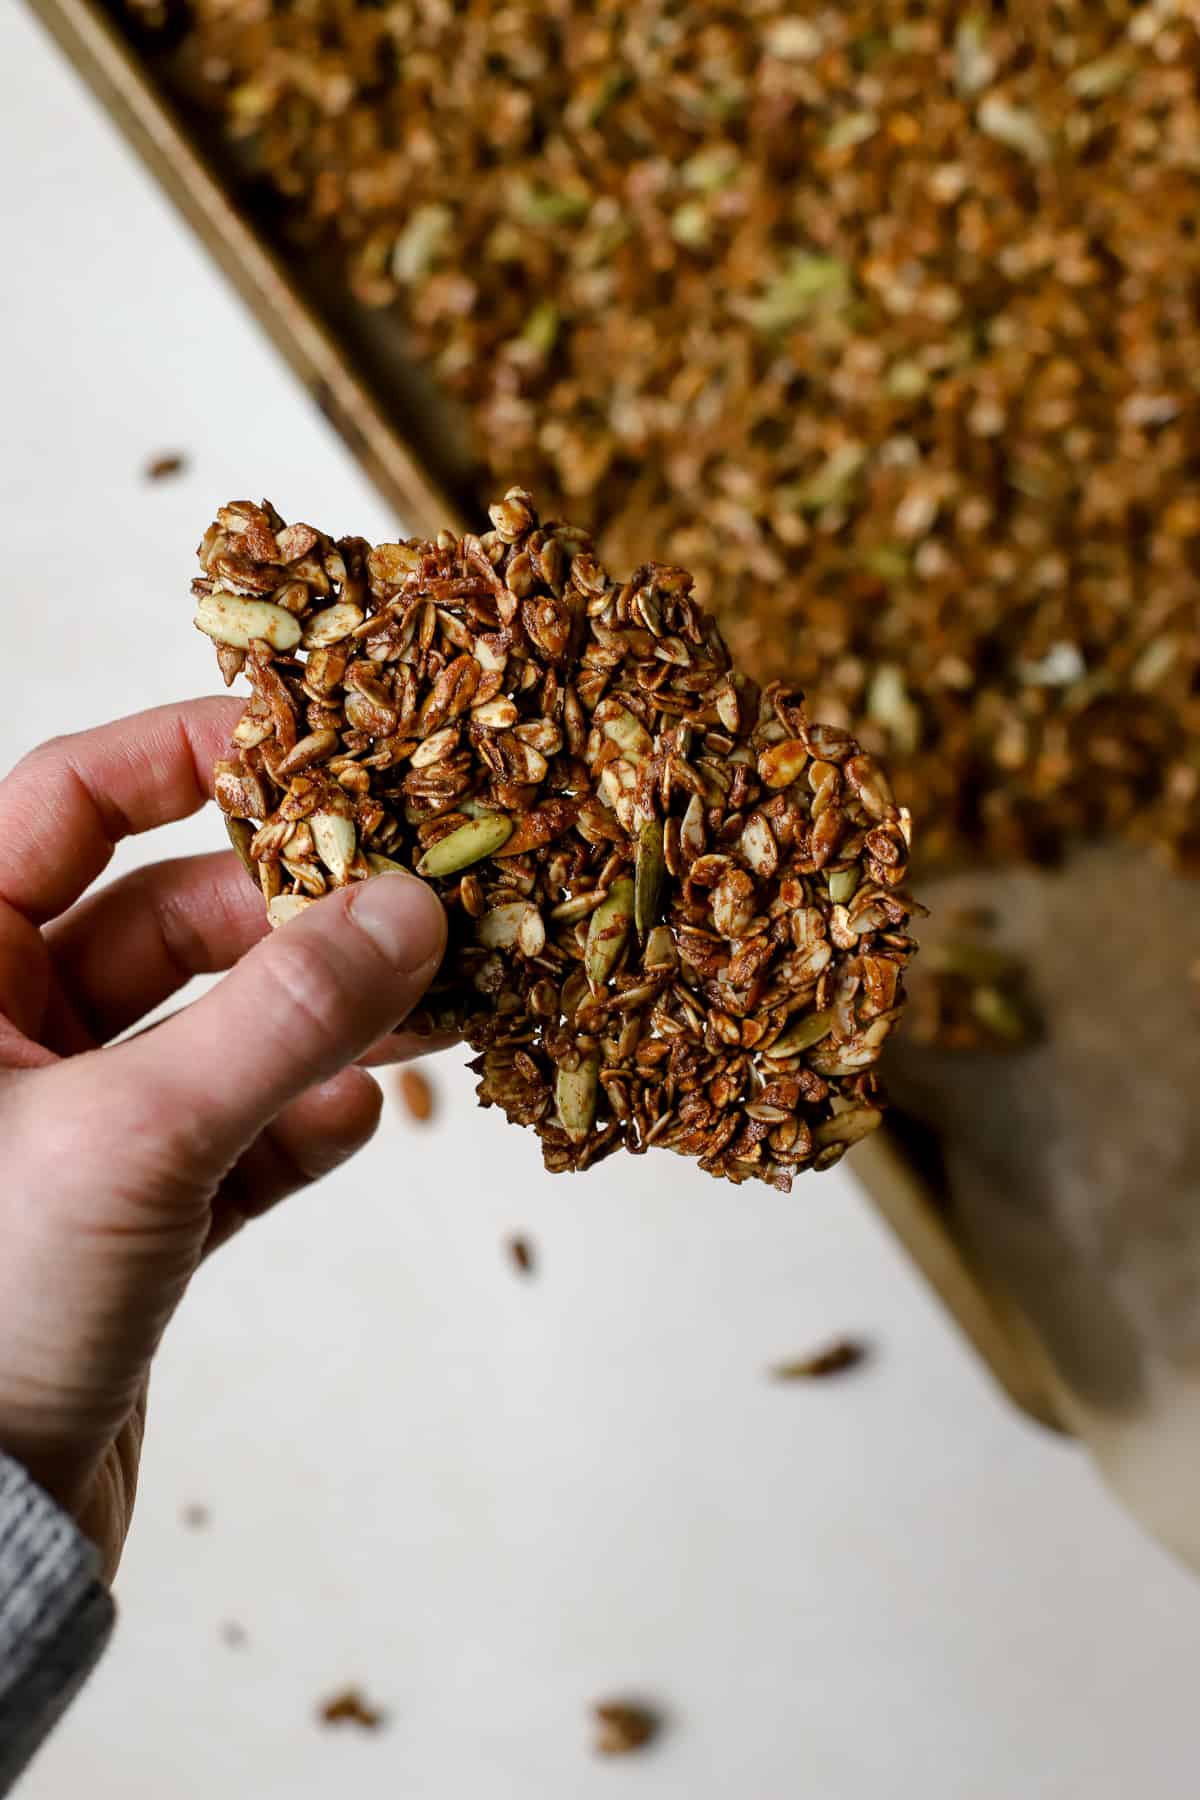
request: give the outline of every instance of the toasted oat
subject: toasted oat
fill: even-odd
[[[773,1379],[780,1381],[790,1381],[829,1377],[859,1366],[869,1355],[868,1346],[860,1340],[842,1338],[835,1340],[823,1348],[807,1356],[775,1365],[770,1372]]]
[[[413,1068],[402,1068],[398,1075],[396,1085],[399,1096],[410,1118],[417,1123],[427,1123],[432,1119],[435,1109],[435,1094],[429,1079],[421,1072]]]
[[[386,1714],[369,1703],[359,1688],[351,1686],[343,1690],[320,1705],[318,1711],[319,1721],[326,1726],[353,1725],[367,1731],[378,1731],[386,1722]]]
[[[432,1026],[461,1032],[475,1050],[479,1101],[538,1131],[548,1170],[584,1169],[617,1148],[667,1147],[736,1182],[755,1177],[786,1190],[797,1170],[827,1168],[881,1119],[876,1062],[901,1008],[912,902],[904,889],[911,826],[877,763],[842,729],[810,722],[800,694],[775,683],[763,691],[735,671],[715,625],[695,601],[687,571],[648,563],[619,583],[598,562],[588,535],[558,521],[540,525],[530,495],[515,487],[491,509],[493,529],[483,536],[377,545],[326,536],[246,501],[225,506],[201,543],[196,624],[214,640],[227,683],[244,671],[254,691],[214,785],[243,861],[259,882],[274,926],[330,891],[394,866],[431,880],[449,912],[449,953],[425,1005]]]
[[[627,1700],[607,1700],[594,1703],[593,1713],[596,1724],[595,1750],[602,1755],[622,1755],[637,1751],[648,1745],[660,1731],[661,1721],[657,1713],[644,1704]]]

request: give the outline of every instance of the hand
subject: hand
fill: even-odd
[[[114,1572],[132,1512],[150,1358],[200,1259],[247,1221],[330,1170],[369,1140],[380,1117],[380,1089],[355,1059],[397,1060],[426,1046],[393,1031],[423,994],[444,952],[445,917],[435,895],[417,879],[390,873],[336,892],[273,934],[266,927],[262,901],[231,852],[145,866],[83,899],[121,838],[194,813],[210,795],[209,772],[240,712],[237,702],[217,700],[164,708],[49,744],[29,755],[0,787],[0,1445],[78,1517]],[[149,1031],[114,1045],[110,1042],[199,973],[232,969],[212,990]]]

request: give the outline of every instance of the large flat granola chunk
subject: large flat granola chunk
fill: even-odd
[[[514,488],[491,509],[491,532],[383,545],[329,536],[246,501],[224,506],[202,540],[195,624],[215,641],[226,683],[244,673],[253,692],[216,779],[216,798],[275,925],[344,884],[396,865],[431,880],[449,912],[451,945],[428,1005],[433,1024],[460,1031],[475,1050],[479,1100],[538,1132],[548,1170],[582,1169],[618,1148],[670,1147],[735,1182],[756,1177],[786,1190],[797,1170],[828,1167],[881,1120],[876,1060],[901,1010],[913,902],[904,890],[911,827],[880,768],[844,730],[808,721],[800,693],[741,678],[683,569],[647,563],[622,582],[601,567],[587,534],[559,521],[540,523],[529,493]]]

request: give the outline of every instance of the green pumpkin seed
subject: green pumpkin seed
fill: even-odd
[[[772,1058],[796,1055],[810,1048],[828,1035],[832,1028],[833,1021],[831,1010],[823,1010],[806,1016],[785,1030],[783,1034],[764,1050],[764,1054]]]
[[[432,878],[446,878],[495,853],[510,837],[514,828],[512,819],[504,815],[490,814],[471,820],[435,843],[422,857],[416,868],[419,875]]]
[[[626,876],[613,883],[608,895],[591,917],[584,960],[585,971],[593,989],[603,986],[613,971],[625,945],[634,916],[634,883]]]
[[[828,888],[830,899],[836,905],[846,905],[853,896],[858,886],[859,873],[856,867],[851,869],[835,871],[829,875]]]
[[[556,1102],[560,1123],[572,1142],[579,1143],[586,1140],[595,1118],[599,1071],[599,1058],[591,1058],[584,1061],[575,1070],[559,1069],[556,1081]]]
[[[644,939],[651,926],[657,922],[662,900],[666,871],[663,849],[663,827],[659,820],[651,820],[643,825],[639,834],[636,857],[634,886],[635,898],[635,924],[639,937]]]

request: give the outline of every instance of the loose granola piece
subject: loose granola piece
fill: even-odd
[[[403,1068],[399,1073],[396,1084],[399,1096],[410,1118],[416,1123],[423,1124],[430,1121],[435,1111],[435,1098],[431,1083],[424,1074],[413,1068]]]
[[[807,1356],[775,1365],[770,1371],[772,1378],[778,1381],[789,1381],[826,1378],[859,1366],[868,1356],[867,1346],[861,1341],[842,1337],[833,1341],[822,1349]]]
[[[151,458],[145,466],[144,474],[146,481],[155,482],[168,479],[185,471],[187,467],[187,460],[181,453],[169,452]]]
[[[506,1240],[507,1251],[514,1267],[521,1275],[529,1275],[534,1272],[535,1260],[533,1249],[529,1239],[522,1235],[513,1235]]]
[[[645,1704],[626,1700],[608,1700],[594,1703],[593,1712],[596,1725],[595,1750],[601,1755],[622,1755],[637,1751],[648,1745],[659,1732],[661,1725],[659,1716]]]
[[[386,1722],[386,1714],[369,1703],[358,1687],[348,1687],[319,1705],[318,1718],[322,1724],[328,1726],[353,1725],[365,1731],[378,1731]]]
[[[548,1170],[582,1170],[617,1149],[671,1148],[734,1182],[756,1177],[786,1191],[796,1171],[827,1168],[881,1120],[876,1060],[900,1013],[913,902],[904,890],[911,826],[881,769],[842,728],[809,722],[800,694],[776,682],[763,690],[737,673],[685,570],[647,563],[621,583],[600,565],[588,534],[558,521],[540,522],[529,493],[514,487],[493,507],[490,533],[379,545],[330,537],[246,501],[224,506],[201,543],[196,625],[215,640],[226,682],[244,672],[253,692],[214,785],[237,852],[260,885],[272,925],[281,925],[331,891],[390,867],[414,870],[432,883],[449,912],[449,952],[425,1006],[429,1028],[460,1031],[474,1050],[480,1102],[537,1131]],[[401,1091],[412,1095],[424,1078],[407,1070]]]

